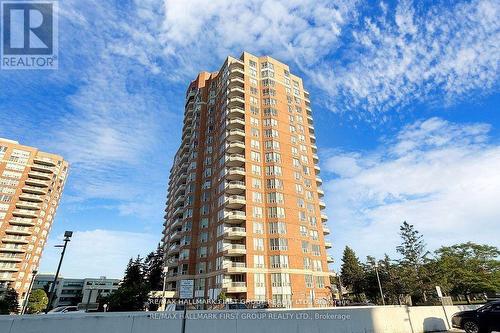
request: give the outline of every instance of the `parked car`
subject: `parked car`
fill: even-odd
[[[47,314],[57,314],[76,313],[85,313],[85,311],[83,310],[79,310],[77,306],[59,306],[49,311]]]
[[[455,328],[462,329],[469,333],[489,333],[493,331],[500,331],[500,301],[493,301],[475,310],[464,311],[456,313],[452,317],[452,326]]]

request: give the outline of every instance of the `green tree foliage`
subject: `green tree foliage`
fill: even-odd
[[[48,298],[46,292],[42,289],[37,289],[33,290],[29,297],[28,302],[26,313],[33,314],[39,313],[45,309],[48,303]]]
[[[446,292],[454,296],[463,295],[469,300],[469,295],[473,293],[494,292],[500,290],[500,250],[493,246],[481,245],[469,242],[446,247],[442,247],[435,252],[437,256],[435,266],[439,273],[439,277]]]
[[[384,259],[378,261],[378,270],[386,304],[402,304],[411,298],[413,304],[435,304],[439,302],[434,287],[439,285],[447,296],[465,296],[468,301],[471,294],[479,294],[500,291],[500,251],[497,247],[472,243],[465,243],[441,248],[434,252],[433,259],[427,256],[431,253],[427,251],[423,236],[410,224],[404,221],[400,228],[402,243],[396,249],[401,256],[398,260],[392,260],[386,255]],[[351,248],[346,247],[343,254],[341,276],[343,285],[351,291],[355,301],[366,301],[382,304],[375,268],[376,259],[368,256],[365,264],[361,264]]]
[[[10,286],[0,294],[0,314],[17,314],[19,311],[18,293],[12,288]]]
[[[162,290],[163,286],[163,277],[164,257],[164,253],[159,243],[156,250],[157,251],[151,253],[147,256],[145,260],[146,278],[148,282],[150,290]]]
[[[426,246],[422,236],[413,226],[404,221],[400,228],[400,235],[402,239],[402,243],[396,249],[402,256],[401,260],[399,260],[401,270],[400,275],[405,291],[411,294],[414,299],[420,302],[427,302],[426,287],[422,277],[426,275],[423,269],[424,263],[426,259]]]
[[[363,268],[361,264],[354,251],[349,247],[347,245],[343,253],[341,271],[341,277],[342,285],[352,291],[352,292],[358,300],[362,297],[364,281],[364,273]]]
[[[149,284],[145,277],[147,273],[143,261],[143,259],[138,256],[135,260],[130,259],[129,263],[128,263],[122,283],[118,289],[109,296],[109,311],[139,311],[143,309],[148,300]]]

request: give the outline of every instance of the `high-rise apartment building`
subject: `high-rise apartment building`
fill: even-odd
[[[17,142],[0,138],[0,288],[10,285],[18,292],[21,301],[25,299],[32,277],[32,272],[38,269],[40,258],[50,230],[63,189],[68,171],[68,164],[61,156],[42,152],[35,148],[21,145]]]
[[[269,301],[275,306],[296,307],[318,306],[331,298],[328,264],[331,260],[326,251],[332,245],[324,239],[330,231],[325,224],[327,217],[321,210],[325,207],[319,174],[316,140],[308,92],[304,88],[301,78],[290,73],[288,66],[270,57],[258,57],[244,52],[239,59],[229,57],[219,71],[214,73],[202,72],[189,86],[186,95],[182,142],[175,158],[170,177],[163,235],[166,263],[168,267],[167,289],[179,291],[182,280],[194,280],[194,297],[216,299],[222,291],[227,298]]]

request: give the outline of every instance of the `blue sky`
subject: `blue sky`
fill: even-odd
[[[61,273],[72,277],[95,276],[121,277],[127,258],[153,250],[160,239],[168,173],[181,133],[184,90],[200,70],[216,71],[228,55],[239,56],[243,50],[260,55],[266,54],[288,63],[295,74],[302,76],[311,95],[332,241],[337,262],[345,245],[353,246],[359,256],[393,254],[398,241],[398,225],[405,219],[422,231],[430,249],[467,240],[498,245],[500,181],[500,96],[499,91],[500,37],[500,4],[496,1],[325,1],[321,0],[256,1],[60,0],[59,70],[53,71],[0,71],[0,136],[65,156],[71,162],[71,172],[41,264],[41,272],[54,272],[59,254],[53,247],[67,229],[76,231]]]

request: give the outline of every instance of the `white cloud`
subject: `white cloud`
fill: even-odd
[[[121,231],[96,229],[88,231],[78,231],[74,233],[72,239],[68,244],[61,270],[62,276],[78,278],[106,276],[109,278],[122,278],[127,263],[130,258],[139,255],[143,256],[150,252],[155,250],[158,242],[158,235],[145,233],[125,232]],[[62,243],[62,235],[58,235],[57,240],[52,239],[48,242],[43,255],[39,272],[47,273],[55,273],[60,256],[61,248],[54,248],[54,245]]]
[[[398,234],[400,224],[405,220],[422,232],[430,248],[434,249],[440,246],[469,241],[499,245],[497,236],[500,232],[498,202],[500,195],[500,145],[489,142],[487,136],[490,127],[485,124],[458,125],[438,118],[432,118],[425,121],[419,121],[402,129],[392,140],[385,140],[379,148],[371,152],[338,152],[327,160],[323,169],[334,174],[334,178],[325,184],[327,207],[330,218],[329,224],[335,244],[335,255],[339,259],[345,245],[352,246],[363,259],[367,254],[380,257],[385,253],[394,254],[396,245],[400,242]]]
[[[498,89],[498,84],[500,57],[500,3],[494,0],[479,0],[455,3],[452,8],[433,5],[428,11],[416,10],[410,1],[401,0],[394,11],[383,10],[383,16],[365,18],[362,26],[352,28],[353,40],[344,46],[338,61],[328,62],[321,69],[312,69],[310,73],[318,87],[325,89],[331,98],[330,107],[337,111],[355,111],[366,110],[373,112],[397,109],[419,102],[453,103],[473,95],[483,95]]]

